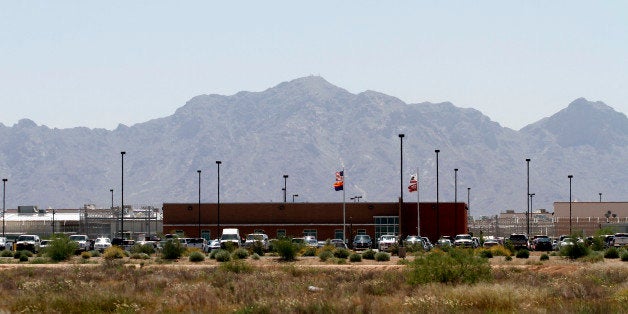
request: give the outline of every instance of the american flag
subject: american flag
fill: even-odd
[[[336,192],[337,191],[343,190],[344,180],[344,171],[340,171],[335,173],[336,179],[336,181],[333,185],[333,186]]]
[[[416,174],[412,174],[410,180],[410,184],[408,187],[408,191],[410,192],[414,192],[418,190],[418,183],[417,176]]]

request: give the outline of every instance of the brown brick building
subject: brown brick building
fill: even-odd
[[[239,228],[241,236],[258,231],[263,231],[272,238],[283,236],[299,237],[305,235],[313,235],[320,239],[343,238],[343,203],[232,203],[220,204],[220,217],[218,217],[217,204],[202,203],[199,222],[198,203],[163,203],[163,233],[181,232],[190,237],[219,238],[222,228]],[[348,240],[355,234],[369,234],[376,239],[379,235],[392,233],[404,236],[417,233],[417,203],[411,203],[374,203],[345,203],[346,231]],[[432,241],[436,241],[439,235],[454,235],[467,232],[467,205],[463,203],[449,203],[439,203],[437,211],[435,203],[420,203],[421,235],[429,237]]]

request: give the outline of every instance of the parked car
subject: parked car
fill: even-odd
[[[206,253],[211,253],[212,251],[217,250],[221,248],[219,239],[215,239],[208,241],[203,249],[203,251]]]
[[[372,246],[372,240],[370,236],[370,235],[365,234],[355,235],[352,245],[354,250],[370,249]]]
[[[91,248],[91,243],[87,235],[70,235],[69,240],[74,241],[78,244],[78,251],[89,251],[93,248]]]
[[[614,247],[621,247],[628,246],[628,233],[616,233],[613,238],[613,240],[612,242]]]
[[[489,248],[491,247],[500,245],[499,241],[495,239],[488,239],[486,240],[485,240],[482,246],[485,248]]]
[[[0,237],[0,250],[5,250],[7,247],[7,238],[5,237]]]
[[[549,251],[553,250],[552,240],[548,237],[538,237],[532,241],[532,249],[536,251]]]
[[[428,251],[432,249],[433,247],[433,245],[429,239],[430,238],[425,237],[421,237],[423,241],[425,251]]]
[[[575,244],[575,240],[569,237],[566,237],[561,240],[558,245],[558,249],[561,250],[565,247],[569,246],[573,246]]]
[[[207,240],[203,238],[188,238],[187,241],[187,247],[190,248],[197,248],[201,250],[203,249],[207,242]]]
[[[264,251],[268,251],[269,247],[269,239],[267,235],[263,233],[251,233],[253,234],[248,234],[246,239],[243,245],[245,248],[251,247],[256,243],[260,243],[260,244],[263,248]]]
[[[475,244],[470,234],[457,234],[454,240],[454,246],[458,247],[471,248],[475,248]]]
[[[40,245],[40,249],[43,250],[48,247],[48,246],[52,240],[41,240]]]
[[[239,232],[239,229],[235,228],[227,228],[223,229],[222,234],[220,240],[221,248],[226,248],[227,243],[231,243],[236,247],[240,247],[241,243],[242,243],[242,239]]]
[[[304,237],[305,245],[312,247],[318,247],[318,242],[316,238],[317,237],[311,236],[306,236]]]
[[[527,235],[523,234],[510,234],[509,239],[510,243],[513,245],[514,249],[528,249],[529,247],[528,239]]]
[[[96,239],[94,245],[94,249],[99,251],[102,252],[108,248],[112,246],[111,240],[107,237],[100,237]]]
[[[437,243],[437,247],[438,246],[442,248],[447,247],[451,247],[453,245],[450,239],[446,238],[440,238]]]
[[[339,248],[348,249],[348,248],[345,242],[341,239],[332,239],[328,241],[330,242],[330,244],[337,248]]]
[[[397,236],[393,235],[382,235],[379,240],[378,243],[378,250],[381,252],[388,251],[392,245],[397,243],[399,241],[398,240]]]
[[[38,235],[20,235],[16,240],[16,249],[17,251],[22,250],[27,250],[36,253],[40,250],[41,241]]]

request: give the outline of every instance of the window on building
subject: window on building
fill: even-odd
[[[284,229],[278,229],[277,232],[277,239],[285,238],[286,236],[286,230]]]
[[[211,240],[211,234],[210,230],[201,230],[201,238],[208,240],[208,241]]]
[[[398,216],[374,216],[375,224],[375,238],[378,239],[381,235],[390,234],[398,235],[399,231],[399,220]]]
[[[254,233],[264,233],[266,232],[262,229],[256,229],[255,228]]]
[[[303,236],[312,236],[316,238],[317,238],[317,230],[315,229],[304,229],[303,232]]]
[[[334,238],[337,239],[344,239],[343,232],[343,230],[341,229],[336,229],[334,232]]]

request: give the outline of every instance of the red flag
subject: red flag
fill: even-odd
[[[410,184],[408,187],[408,191],[410,192],[414,192],[418,190],[418,183],[417,176],[415,173],[413,176],[412,174],[410,180]]]
[[[337,191],[343,190],[344,182],[344,171],[340,171],[335,173],[336,179],[336,181],[333,185],[333,186],[336,192]]]

